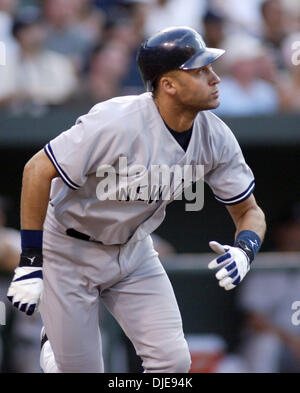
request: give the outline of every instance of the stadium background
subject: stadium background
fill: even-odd
[[[217,113],[231,128],[241,144],[245,157],[256,176],[256,198],[266,215],[268,230],[262,249],[253,269],[258,271],[261,257],[261,269],[270,274],[280,271],[284,275],[288,266],[297,276],[299,266],[300,234],[290,249],[280,249],[276,233],[281,217],[289,214],[300,201],[299,163],[300,131],[300,52],[297,63],[295,53],[300,46],[300,8],[297,1],[289,0],[206,1],[194,0],[95,1],[77,0],[56,0],[32,1],[0,0],[0,39],[6,46],[6,66],[0,66],[0,146],[1,168],[0,196],[6,200],[7,227],[19,230],[19,205],[22,171],[26,161],[50,139],[69,127],[79,115],[83,114],[95,103],[118,95],[139,94],[144,91],[135,62],[135,54],[140,41],[160,28],[171,25],[188,25],[198,29],[209,44],[227,48],[227,56],[215,66],[224,83],[224,89],[220,88],[221,105]],[[224,293],[206,268],[210,257],[208,241],[215,239],[226,244],[232,242],[234,228],[226,209],[215,200],[210,190],[205,187],[204,210],[197,212],[185,212],[184,201],[176,201],[168,207],[166,220],[157,231],[158,238],[169,243],[157,243],[162,249],[162,259],[170,275],[183,317],[184,329],[187,335],[195,335],[191,339],[201,360],[198,370],[216,371],[220,361],[219,351],[230,360],[223,370],[252,371],[242,350],[245,328],[245,309],[240,302],[240,290]],[[0,358],[3,372],[38,372],[39,320],[30,322],[26,316],[18,317],[8,304],[6,310],[6,324],[0,327],[2,347]],[[140,370],[139,360],[135,358],[132,347],[104,308],[101,315],[107,372]],[[28,84],[19,76],[26,75],[32,49],[40,51],[41,58],[46,50],[60,55],[50,64],[60,74],[58,78],[51,68],[45,74],[39,73],[33,59],[31,64],[35,74],[28,74]],[[1,301],[6,302],[5,294],[12,272],[3,265],[1,269]],[[50,75],[51,94],[47,95],[47,82],[43,96],[38,89],[46,75]],[[270,371],[295,370],[284,364],[270,365]],[[32,26],[39,26],[39,39],[33,34],[25,35]],[[298,329],[289,321],[291,334],[300,340]],[[300,224],[299,210],[287,222]],[[272,288],[265,286],[265,297],[269,296]],[[300,300],[300,295],[296,289],[293,300]],[[61,78],[67,70],[72,70],[72,79],[69,74]],[[11,32],[11,26],[15,26],[15,37]],[[222,96],[227,104],[222,108]],[[286,250],[294,253],[278,253]],[[265,310],[271,315],[274,310]]]

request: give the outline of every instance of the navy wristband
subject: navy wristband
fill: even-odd
[[[43,231],[41,230],[21,230],[21,244],[22,250],[27,249],[42,249],[43,239]]]
[[[240,248],[246,253],[249,258],[250,263],[253,261],[256,255],[260,248],[261,244],[261,240],[259,236],[253,231],[249,230],[242,230],[238,235],[234,243],[234,246]]]

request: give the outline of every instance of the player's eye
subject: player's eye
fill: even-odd
[[[212,66],[210,65],[208,65],[204,67],[198,69],[198,74],[200,74],[200,75],[205,73],[209,73],[213,71]]]

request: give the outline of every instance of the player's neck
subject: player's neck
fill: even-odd
[[[186,131],[192,127],[195,118],[198,112],[187,110],[183,110],[183,108],[178,106],[173,103],[167,102],[157,98],[155,98],[154,101],[157,107],[161,117],[168,126],[175,131],[180,132]]]

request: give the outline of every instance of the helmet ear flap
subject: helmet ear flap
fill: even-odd
[[[152,82],[148,80],[147,79],[146,84],[145,88],[146,86],[146,91],[149,92],[151,92],[153,90],[152,83]]]

